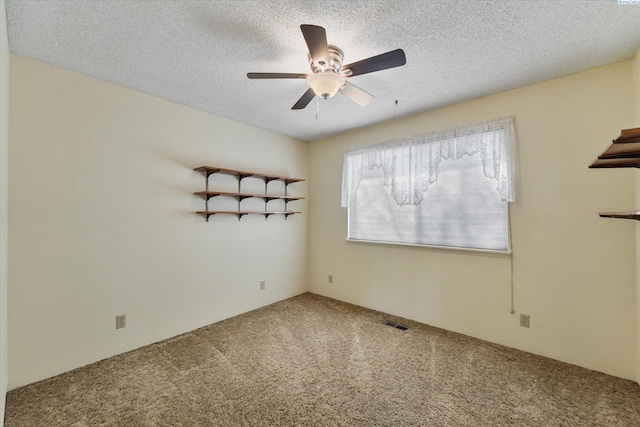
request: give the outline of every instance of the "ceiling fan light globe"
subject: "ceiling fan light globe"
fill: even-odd
[[[322,97],[324,100],[332,97],[344,86],[345,80],[342,76],[332,72],[325,72],[311,75],[307,80],[308,85],[316,95]]]

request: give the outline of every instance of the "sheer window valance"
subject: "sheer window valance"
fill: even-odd
[[[384,177],[384,185],[390,188],[391,196],[398,205],[420,205],[429,186],[438,181],[440,164],[443,160],[460,159],[466,156],[478,155],[484,175],[489,179],[496,181],[496,190],[500,195],[502,201],[509,202],[515,201],[514,168],[514,153],[515,139],[513,117],[507,117],[474,125],[399,139],[346,152],[344,162],[342,196],[342,207],[348,207],[361,182],[364,170],[381,169]]]

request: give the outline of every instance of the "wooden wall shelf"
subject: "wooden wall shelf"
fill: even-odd
[[[295,178],[251,172],[210,166],[203,166],[193,169],[195,170],[204,173],[207,177],[214,173],[218,173],[236,176],[241,180],[248,177],[263,179],[267,182],[275,180],[284,181],[286,185],[297,182],[306,181],[303,179]]]
[[[640,220],[640,211],[629,211],[627,212],[600,212],[599,215],[601,217],[615,218],[624,219],[629,219]]]
[[[620,133],[605,150],[589,167],[592,168],[610,168],[633,167],[640,167],[640,128],[622,130]]]
[[[239,220],[242,216],[252,214],[264,215],[265,219],[272,215],[277,214],[281,214],[287,217],[294,214],[300,214],[303,212],[297,211],[198,211],[197,213],[204,216],[208,220],[209,216],[219,214],[227,214],[236,215]]]
[[[640,128],[624,129],[620,133],[605,150],[588,168],[624,168],[633,167],[640,168]],[[629,211],[625,212],[599,212],[600,217],[640,220],[640,211]]]
[[[247,198],[259,198],[263,199],[267,201],[279,199],[290,201],[304,199],[304,197],[295,196],[273,195],[260,194],[244,193],[228,192],[214,191],[201,191],[193,193],[202,196],[209,198],[217,196],[225,196],[234,197],[240,200]]]
[[[286,220],[291,215],[300,214],[300,211],[292,211],[287,209],[287,204],[292,201],[301,200],[305,197],[287,195],[287,190],[288,186],[293,183],[304,181],[304,179],[273,175],[254,172],[223,168],[212,166],[201,166],[193,170],[203,173],[205,176],[205,190],[193,193],[205,198],[205,210],[196,212],[196,213],[204,216],[207,222],[211,215],[222,214],[227,214],[236,215],[239,221],[244,215],[255,214],[264,215],[265,221],[269,216],[279,214],[284,215]],[[233,192],[209,190],[209,176],[217,173],[229,175],[236,177],[238,181],[238,192]],[[235,198],[238,202],[238,206],[237,210],[209,210],[208,204],[210,198],[222,196]],[[254,178],[263,180],[265,184],[265,189],[263,194],[242,192],[242,180],[246,178]],[[242,209],[242,201],[248,198],[256,198],[264,200],[265,208],[263,211],[251,211]],[[285,190],[283,195],[276,195],[268,194],[268,184],[273,181],[280,181],[284,182]],[[268,205],[271,200],[284,200],[284,211],[269,210]]]

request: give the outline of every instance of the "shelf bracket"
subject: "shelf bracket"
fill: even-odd
[[[212,172],[209,170],[206,171],[205,182],[205,192],[208,192],[209,188],[209,176],[214,172]],[[208,208],[209,194],[205,195],[205,211],[207,211],[210,209]],[[206,222],[208,222],[208,215],[206,218]]]
[[[209,220],[209,216],[214,215],[214,213],[206,212],[196,212],[199,214],[205,217],[205,221],[208,222]]]

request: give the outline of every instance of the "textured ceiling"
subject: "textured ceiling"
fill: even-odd
[[[189,1],[113,0],[67,1],[6,0],[10,49],[14,53],[302,140],[311,140],[518,87],[633,58],[640,45],[640,5],[619,5],[616,0],[544,1],[540,0],[456,1],[441,0],[261,1]],[[329,100],[312,101],[305,110],[291,111],[291,107],[307,89],[305,80],[248,80],[246,72],[279,72],[308,73],[307,48],[299,24],[313,24],[325,27],[329,42],[344,50],[345,64],[402,47],[408,57],[406,66],[354,77],[349,81],[377,97],[371,105],[362,108],[340,94]]]

